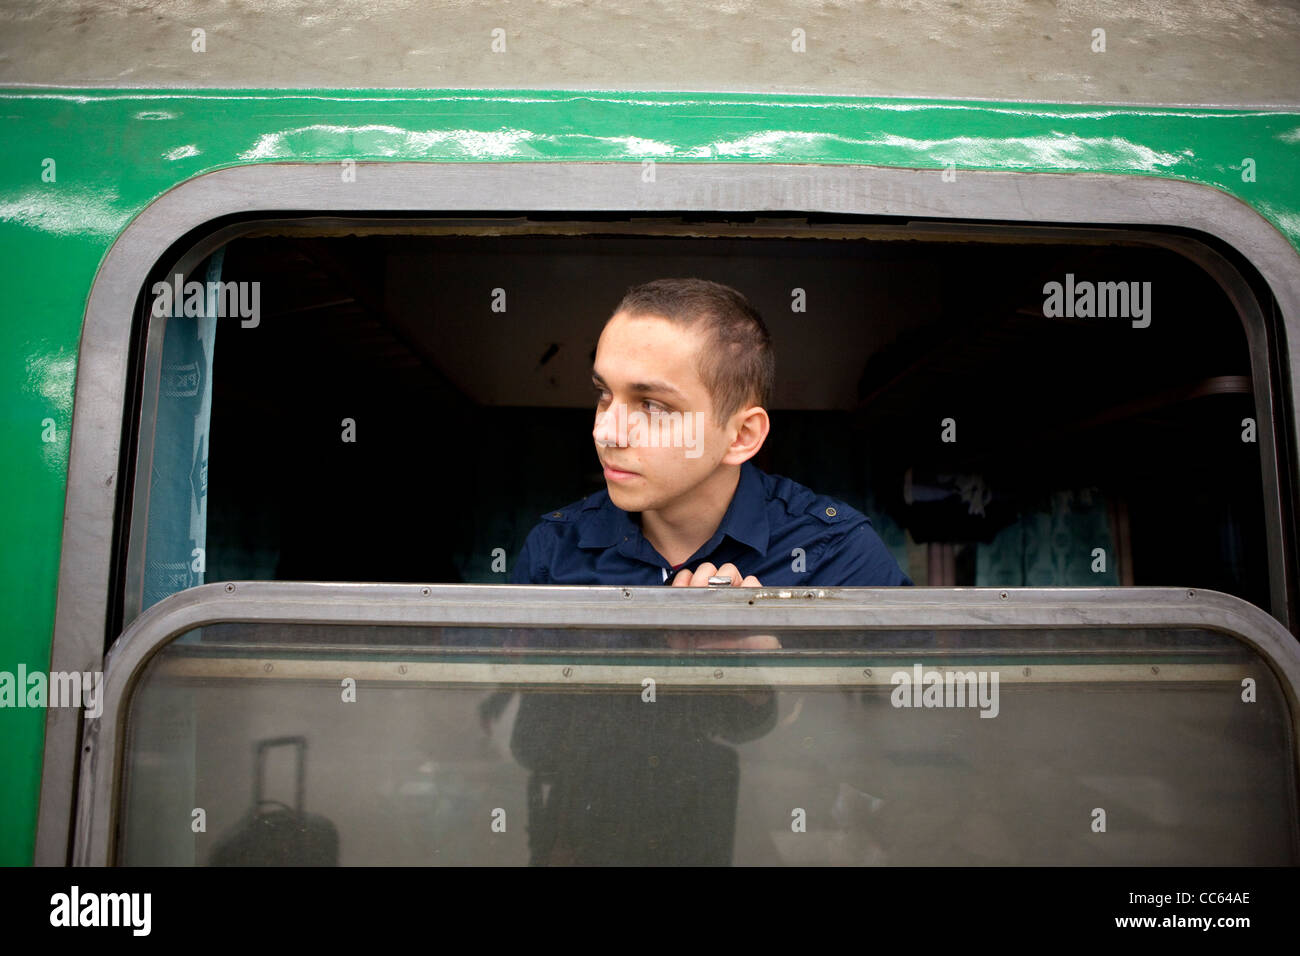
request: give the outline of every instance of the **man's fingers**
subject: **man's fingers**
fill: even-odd
[[[731,579],[731,586],[762,587],[760,581],[753,575],[745,577],[733,563],[726,563],[718,569],[711,563],[705,562],[692,572],[689,568],[684,568],[678,571],[670,584],[675,587],[689,586],[694,587],[708,587],[710,578],[727,577]]]
[[[742,637],[706,637],[702,639],[695,645],[696,649],[734,649],[757,650],[774,650],[782,647],[778,638],[774,635],[747,635]]]
[[[731,579],[731,586],[736,586],[740,583],[743,576],[735,565],[728,562],[723,565],[714,572],[714,577],[727,577]]]
[[[690,581],[690,586],[695,587],[707,587],[709,577],[714,576],[718,573],[713,563],[705,562],[696,569]]]

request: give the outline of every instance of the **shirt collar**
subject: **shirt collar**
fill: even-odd
[[[767,497],[759,470],[749,461],[742,463],[739,481],[735,492],[718,530],[737,541],[750,547],[761,554],[765,553],[769,542],[769,526],[767,518]]]
[[[766,507],[767,499],[761,475],[756,466],[747,461],[742,464],[737,487],[714,537],[724,534],[762,554],[766,553],[770,532]],[[613,504],[606,491],[589,497],[582,507],[585,520],[579,541],[579,548],[607,548],[619,542],[622,538],[641,534],[640,527],[629,514]]]

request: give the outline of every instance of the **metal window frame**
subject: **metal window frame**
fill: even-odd
[[[1217,237],[1248,259],[1272,289],[1282,315],[1285,341],[1277,343],[1292,383],[1300,380],[1300,336],[1300,255],[1277,229],[1247,204],[1218,189],[1190,182],[1134,175],[981,171],[964,172],[955,183],[938,184],[936,171],[841,164],[660,163],[656,183],[641,182],[639,162],[449,163],[359,163],[355,182],[343,183],[336,163],[267,163],[225,168],[183,182],[154,201],[127,226],[105,256],[90,292],[79,351],[51,665],[62,671],[98,669],[103,657],[122,428],[135,303],[151,269],[178,238],[226,215],[326,211],[333,215],[414,212],[754,212],[791,211],[1014,223],[1064,223],[1189,229]],[[48,711],[35,859],[39,865],[68,862],[81,723],[78,715],[54,707]],[[1255,393],[1260,423],[1270,420],[1267,405],[1289,397]],[[1273,454],[1273,431],[1261,427],[1261,453]],[[1280,538],[1270,545],[1270,563],[1292,545]],[[1288,439],[1300,448],[1300,414]]]
[[[143,613],[111,648],[105,667],[101,717],[88,720],[83,745],[73,864],[101,866],[113,863],[121,814],[120,797],[125,754],[126,721],[134,691],[154,654],[191,629],[226,622],[271,622],[289,624],[370,624],[407,626],[566,627],[580,620],[585,626],[612,629],[798,628],[909,629],[1008,629],[1193,628],[1224,633],[1247,645],[1270,667],[1282,687],[1290,719],[1293,777],[1300,762],[1300,645],[1278,621],[1253,604],[1220,592],[1177,588],[834,588],[694,589],[488,585],[412,585],[234,582],[204,585],[174,594]],[[1177,675],[1143,679],[1176,682]]]

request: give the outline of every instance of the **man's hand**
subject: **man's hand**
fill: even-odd
[[[731,577],[732,586],[753,587],[761,587],[759,580],[754,576],[743,577],[737,567],[730,562],[717,569],[712,563],[704,562],[694,572],[684,567],[672,580],[672,587],[708,587],[709,577]]]
[[[773,635],[749,635],[741,637],[725,637],[675,632],[668,635],[668,643],[671,648],[682,650],[713,649],[781,649],[780,641]],[[732,586],[751,587],[761,587],[759,580],[752,575],[743,578],[735,564],[727,563],[720,568],[706,562],[694,571],[684,568],[672,580],[672,587],[708,587],[709,577],[731,577]]]

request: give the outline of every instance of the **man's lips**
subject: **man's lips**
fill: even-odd
[[[606,462],[602,461],[603,468],[605,477],[610,480],[622,480],[636,477],[637,473],[616,468]]]

